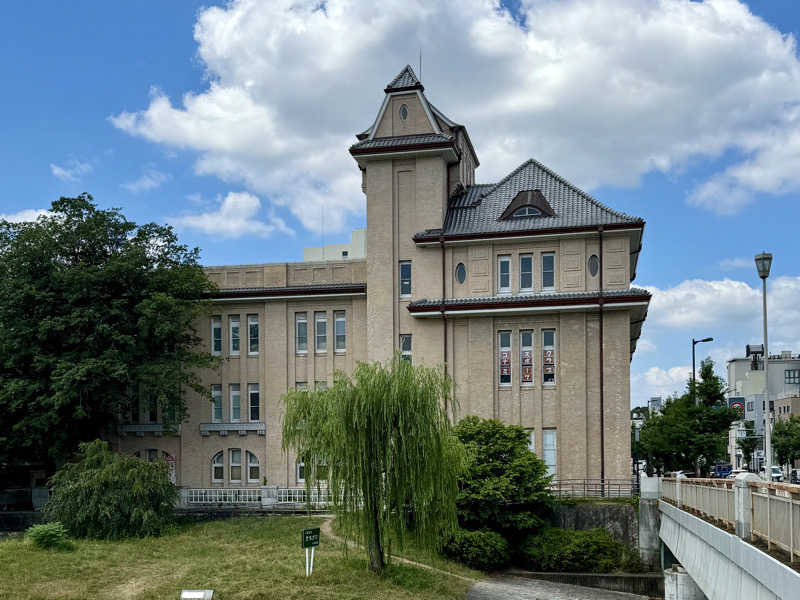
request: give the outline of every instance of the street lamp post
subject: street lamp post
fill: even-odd
[[[697,405],[696,392],[696,383],[695,374],[696,370],[695,363],[695,347],[698,343],[702,343],[709,342],[713,341],[713,337],[708,337],[698,340],[692,339],[692,399]]]
[[[765,472],[768,481],[772,481],[771,428],[771,419],[770,402],[768,388],[768,362],[769,358],[768,347],[767,318],[767,299],[766,280],[770,273],[772,258],[771,253],[762,253],[755,256],[754,258],[759,276],[762,280],[763,327],[764,361],[765,397]]]

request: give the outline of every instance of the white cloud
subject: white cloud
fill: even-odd
[[[724,270],[734,270],[747,268],[754,269],[754,263],[753,259],[745,258],[739,258],[730,258],[721,260],[719,264],[720,268]]]
[[[139,178],[133,181],[121,184],[121,187],[135,193],[152,190],[157,188],[170,179],[170,175],[148,167]]]
[[[258,219],[261,208],[261,203],[258,197],[246,192],[229,192],[219,205],[218,210],[199,214],[174,217],[170,219],[176,225],[201,231],[205,233],[226,238],[238,238],[249,235],[268,237],[275,231],[290,235],[294,234],[293,230],[287,226],[283,220],[271,213],[267,222]]]
[[[654,396],[659,396],[665,399],[671,395],[680,394],[685,391],[687,382],[691,376],[691,365],[677,366],[666,369],[657,366],[651,367],[645,371],[631,374],[631,406],[645,405],[648,399]]]
[[[655,351],[657,348],[653,342],[647,338],[642,337],[638,341],[636,347],[636,353],[647,353]]]
[[[726,278],[722,280],[686,280],[673,287],[662,289],[652,286],[644,287],[653,294],[647,318],[647,327],[670,329],[713,327],[735,328],[744,331],[749,331],[760,325],[762,320],[762,292],[760,286],[752,287],[747,283]],[[768,280],[768,310],[770,330],[774,329],[786,338],[800,337],[800,303],[796,302],[800,294],[800,277],[781,276]]]
[[[60,180],[68,182],[76,182],[81,181],[82,177],[92,172],[93,168],[91,164],[87,162],[82,162],[75,159],[70,159],[62,166],[51,163],[50,166],[51,173]]]
[[[491,0],[444,1],[388,0],[379,4],[352,1],[238,0],[199,11],[194,34],[210,84],[204,92],[188,93],[175,103],[156,88],[148,108],[123,111],[109,119],[119,129],[170,148],[197,151],[196,171],[243,185],[293,213],[308,229],[319,230],[321,205],[327,230],[343,229],[351,216],[364,214],[359,172],[346,150],[354,135],[372,122],[382,99],[382,88],[407,61],[415,61],[418,48],[425,48],[424,77],[429,98],[450,117],[467,125],[482,163],[478,180],[493,181],[533,155],[581,186],[635,185],[646,172],[682,169],[694,156],[718,157],[728,150],[744,159],[699,185],[687,201],[721,213],[733,213],[749,202],[753,193],[783,194],[798,189],[800,173],[794,166],[800,153],[800,125],[797,108],[800,70],[794,37],[780,33],[736,0],[583,0],[522,2],[522,26]]]
[[[41,216],[50,215],[51,213],[45,209],[23,209],[16,213],[0,214],[0,220],[3,220],[11,222],[23,222],[36,221]]]

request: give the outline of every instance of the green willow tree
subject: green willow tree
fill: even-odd
[[[198,263],[198,251],[179,244],[172,228],[151,224],[138,225],[126,219],[118,209],[99,210],[90,195],[85,194],[75,198],[62,198],[53,203],[49,213],[32,222],[14,223],[0,220],[0,433],[0,464],[17,465],[40,463],[51,469],[72,456],[80,444],[112,433],[121,414],[130,414],[131,404],[140,402],[143,409],[156,402],[164,416],[180,423],[184,412],[183,392],[189,387],[207,394],[195,374],[197,369],[214,365],[214,359],[201,349],[192,322],[206,310],[200,299],[213,289]]]
[[[463,463],[463,450],[453,432],[444,407],[444,400],[450,397],[451,381],[441,370],[414,366],[396,355],[388,365],[359,363],[351,377],[338,372],[333,387],[323,391],[291,391],[285,396],[286,410],[283,427],[284,448],[293,448],[304,459],[306,485],[310,488],[326,479],[331,502],[343,535],[364,545],[368,552],[370,569],[378,574],[382,571],[392,547],[402,548],[408,538],[424,547],[435,548],[457,527],[456,506],[458,479]]]

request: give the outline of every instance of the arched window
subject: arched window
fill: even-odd
[[[247,454],[248,476],[248,482],[253,483],[259,482],[260,478],[260,467],[258,459],[256,456],[248,451]]]
[[[219,452],[212,458],[212,482],[222,482],[224,479],[224,452]]]
[[[541,216],[541,211],[533,206],[523,206],[517,210],[512,214],[513,218],[535,216]]]

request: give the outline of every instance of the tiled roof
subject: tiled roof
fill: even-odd
[[[421,84],[410,65],[406,65],[396,77],[386,86],[385,91],[389,91],[397,89],[412,88],[410,87],[421,86]]]
[[[530,159],[496,184],[473,185],[460,195],[450,200],[444,226],[444,235],[465,235],[579,227],[618,224],[641,224],[644,220],[610,209],[534,159]],[[519,192],[538,188],[554,211],[554,216],[540,216],[500,219],[507,206]],[[430,233],[418,233],[416,237],[429,237]]]
[[[361,150],[380,149],[393,147],[414,146],[425,144],[450,143],[454,142],[453,136],[431,133],[401,136],[384,137],[361,141],[351,146],[349,150]]]
[[[599,298],[600,294],[596,290],[586,292],[537,292],[524,294],[455,298],[447,298],[444,306],[453,308],[458,307],[468,308],[477,305],[486,305],[503,304],[509,306],[531,304],[557,304],[572,301],[590,303]],[[628,298],[651,298],[651,293],[644,289],[634,287],[624,290],[605,290],[602,295],[605,301],[612,300],[622,301]],[[442,303],[441,299],[421,299],[409,303],[408,307],[409,311],[426,308],[439,309]]]

